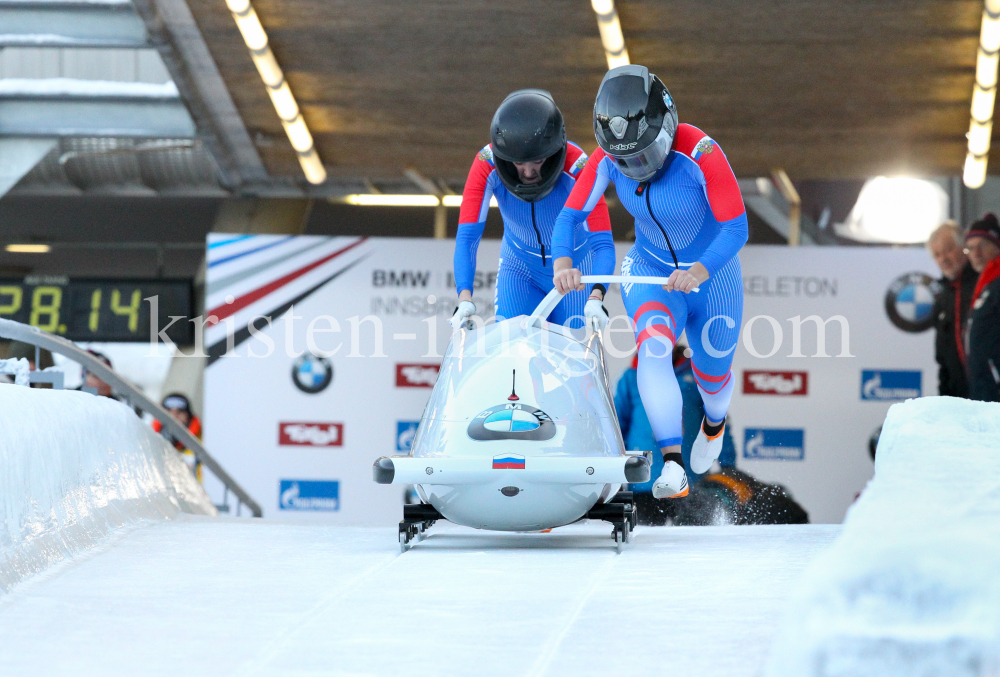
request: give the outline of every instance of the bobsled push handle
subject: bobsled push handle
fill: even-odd
[[[663,285],[667,283],[669,277],[649,276],[594,275],[583,275],[582,282],[586,284],[593,284],[597,283],[606,284],[614,283],[643,284],[650,284]],[[540,303],[529,318],[528,326],[540,326],[540,321],[548,317],[558,304],[562,297],[557,289],[553,288]],[[694,288],[692,292],[698,292],[700,288]]]

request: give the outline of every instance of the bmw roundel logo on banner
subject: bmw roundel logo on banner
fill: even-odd
[[[310,353],[305,353],[297,359],[293,365],[291,374],[293,383],[302,391],[309,394],[319,393],[329,386],[333,378],[333,368],[331,362],[326,358],[317,356]]]
[[[923,272],[910,272],[896,278],[888,288],[885,299],[885,309],[890,320],[897,328],[910,333],[919,333],[931,328],[934,323],[933,305],[935,296],[939,290],[938,282]]]
[[[514,439],[540,441],[551,439],[556,433],[555,424],[544,411],[525,404],[509,402],[492,407],[481,412],[474,417],[468,428],[468,434],[471,439],[483,441]]]

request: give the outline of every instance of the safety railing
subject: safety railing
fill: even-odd
[[[237,499],[237,512],[240,505],[246,505],[254,517],[262,517],[262,508],[219,464],[192,433],[159,404],[150,399],[138,388],[119,375],[100,360],[66,339],[43,331],[29,325],[6,319],[0,319],[0,337],[19,341],[60,354],[78,363],[110,386],[114,392],[124,398],[130,405],[150,414],[161,423],[163,429],[195,454],[196,458],[216,476],[225,487],[227,499],[230,491]]]

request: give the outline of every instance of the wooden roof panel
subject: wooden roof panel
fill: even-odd
[[[893,172],[959,173],[962,167],[982,3],[975,0],[789,0],[779,3],[738,0],[619,0],[618,6],[630,56],[662,77],[677,101],[681,119],[703,128],[721,143],[739,176],[761,175],[781,165],[795,178],[841,178]],[[396,177],[409,165],[432,177],[463,179],[474,153],[488,141],[488,124],[497,105],[509,91],[525,87],[549,88],[565,114],[569,137],[589,150],[594,147],[590,118],[593,99],[606,67],[593,12],[585,0],[508,1],[300,0],[256,0],[255,5],[332,176]],[[188,0],[250,133],[274,140],[260,151],[271,174],[297,175],[297,162],[223,0]]]

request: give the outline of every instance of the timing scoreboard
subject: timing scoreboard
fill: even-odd
[[[149,280],[73,279],[62,277],[34,276],[20,279],[0,278],[0,318],[18,321],[74,341],[127,342],[149,341],[152,335],[168,327],[164,333],[175,343],[183,345],[193,343],[193,324],[190,320],[193,307],[193,290],[190,282],[181,280]],[[157,305],[156,330],[152,331],[150,317],[153,298]],[[171,317],[181,317],[171,325]]]

